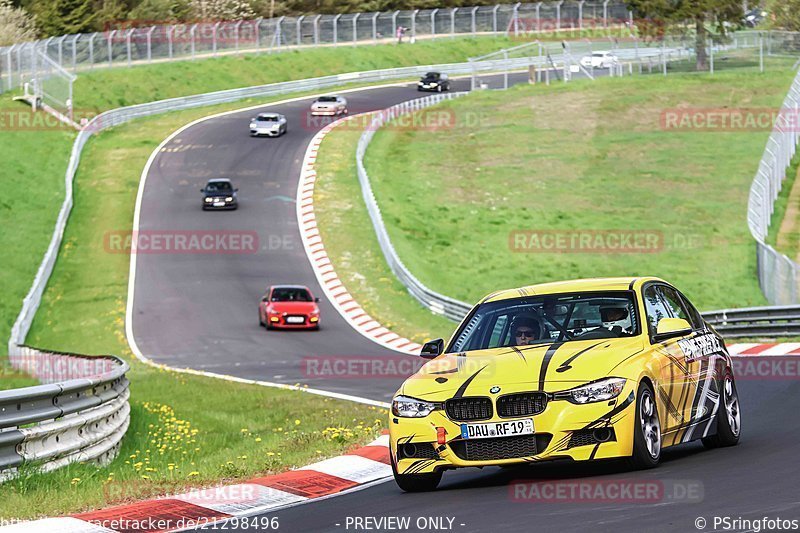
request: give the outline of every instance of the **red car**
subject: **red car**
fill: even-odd
[[[269,329],[277,328],[284,329],[319,329],[319,308],[315,302],[319,302],[319,298],[315,298],[307,287],[296,285],[275,285],[269,287],[267,293],[263,296],[259,305],[259,324]]]

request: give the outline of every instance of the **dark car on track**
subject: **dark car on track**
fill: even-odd
[[[237,195],[238,189],[234,188],[230,180],[226,178],[216,178],[208,181],[205,187],[200,190],[203,194],[202,210],[220,210],[237,209],[238,205],[238,200]]]
[[[428,91],[441,92],[450,90],[450,81],[447,75],[437,72],[427,72],[420,80],[417,85],[418,91]]]
[[[320,312],[317,303],[320,299],[315,297],[307,287],[299,285],[272,285],[262,297],[259,307],[259,324],[269,329],[277,328],[282,329],[319,329]]]

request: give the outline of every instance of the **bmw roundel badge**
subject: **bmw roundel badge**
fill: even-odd
[[[494,386],[490,388],[490,393],[495,394],[499,393],[501,389],[499,386]]]

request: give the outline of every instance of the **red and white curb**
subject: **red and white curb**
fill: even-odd
[[[737,343],[728,346],[728,350],[731,356],[743,357],[752,356],[800,356],[800,343]]]
[[[387,348],[403,353],[418,354],[421,345],[397,334],[382,325],[372,317],[358,304],[347,290],[336,272],[326,251],[317,226],[314,210],[314,187],[317,176],[315,164],[319,148],[324,137],[333,129],[349,118],[344,118],[335,121],[321,129],[312,139],[304,156],[297,193],[297,217],[303,245],[316,277],[328,299],[348,323],[357,331],[371,340]]]
[[[352,492],[386,480],[392,476],[389,455],[389,435],[383,435],[373,442],[350,453],[279,474],[253,479],[243,483],[195,490],[187,493],[64,517],[48,518],[1,527],[2,533],[21,532],[67,532],[71,533],[169,531],[189,530],[216,522],[246,518],[347,492]],[[252,526],[260,529],[261,523],[250,522]]]

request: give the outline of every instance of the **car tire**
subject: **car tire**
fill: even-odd
[[[635,469],[647,469],[657,467],[661,458],[661,428],[653,388],[646,382],[642,382],[639,386],[636,397],[635,422],[633,444],[633,452],[628,461],[630,466]]]
[[[714,435],[702,438],[702,442],[705,447],[710,449],[737,445],[741,434],[741,418],[739,408],[739,403],[738,394],[733,376],[729,370],[725,376],[721,392],[720,401],[716,416],[717,420],[717,431]]]
[[[396,483],[401,490],[411,493],[418,492],[427,492],[435,490],[438,486],[442,477],[442,471],[430,473],[406,475],[398,474],[394,458],[391,456],[391,465],[394,478]]]
[[[440,84],[437,88],[437,92],[441,93],[443,90],[442,86]]]

